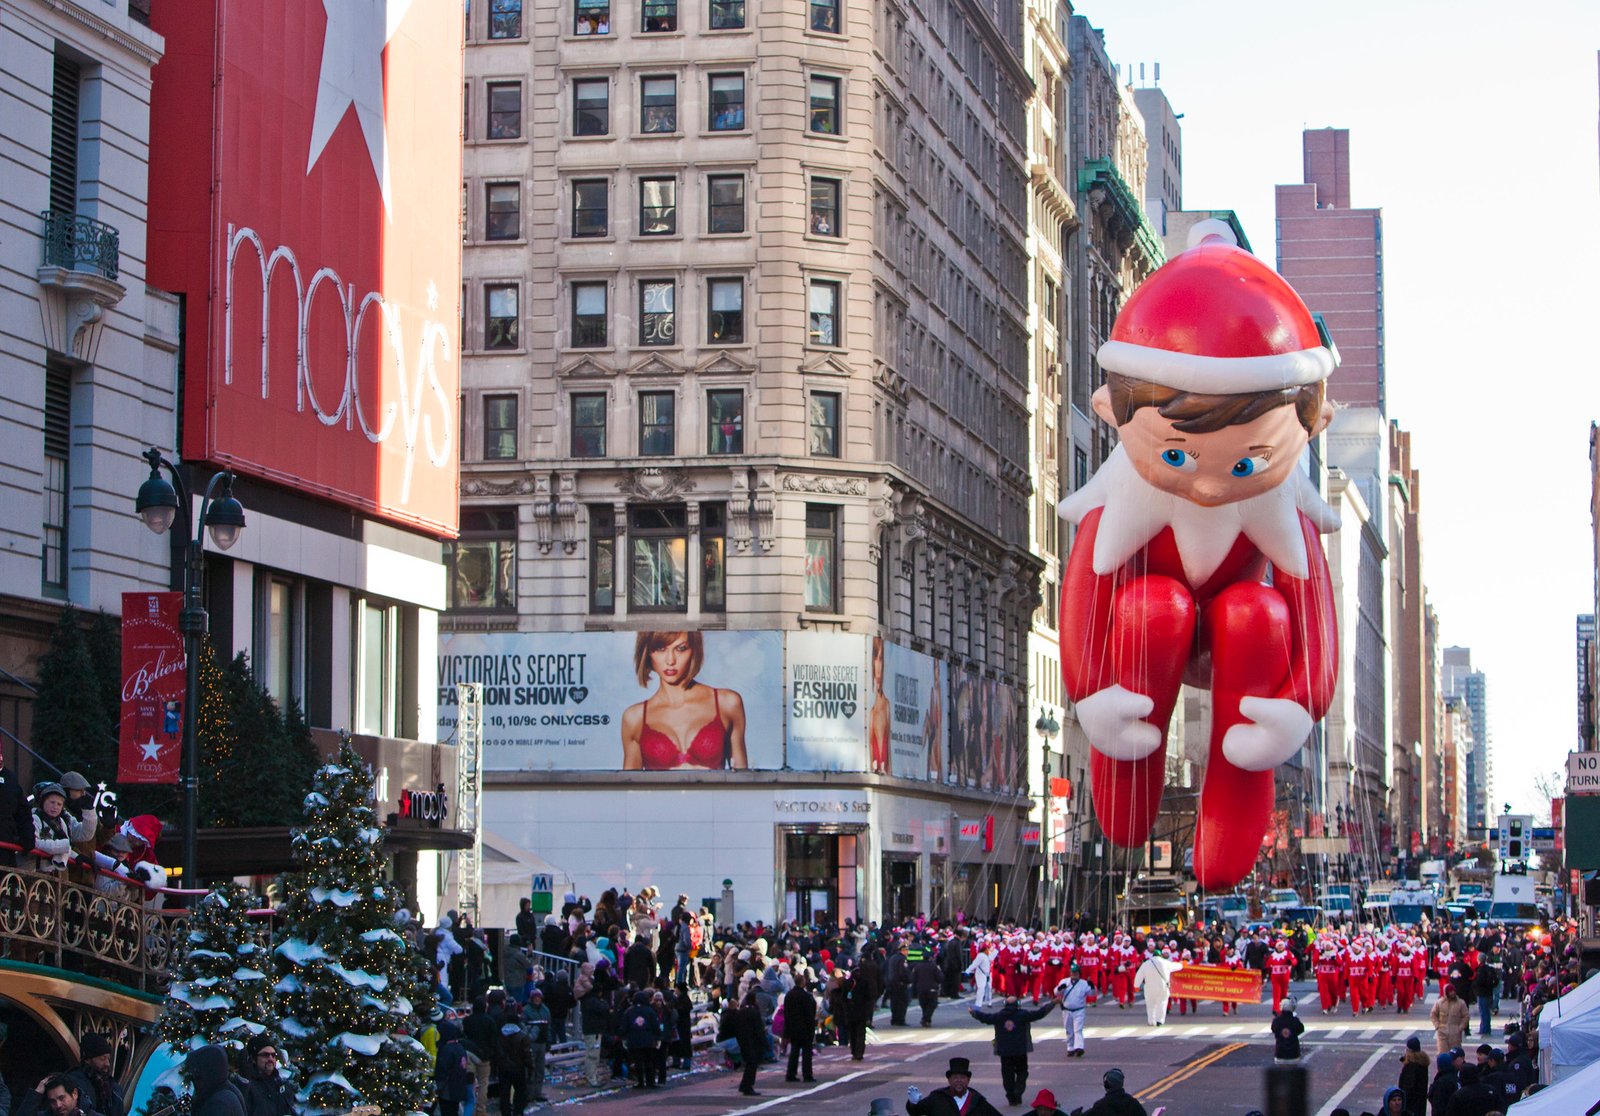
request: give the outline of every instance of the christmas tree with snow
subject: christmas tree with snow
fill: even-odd
[[[160,1039],[180,1051],[210,1044],[238,1047],[276,1022],[275,1004],[266,970],[271,968],[265,944],[265,925],[250,918],[248,911],[261,907],[260,901],[237,884],[225,883],[202,898],[191,919],[186,951],[175,967],[171,987],[157,1024]]]
[[[383,875],[382,834],[374,809],[372,780],[364,762],[346,740],[334,762],[318,769],[304,804],[307,825],[293,833],[293,852],[300,870],[287,876],[285,920],[273,951],[280,1030],[298,1075],[302,1109],[308,1113],[344,1111],[356,1105],[376,1105],[387,1115],[426,1112],[433,1100],[432,1064],[425,1048],[413,1038],[419,1014],[432,1010],[426,963],[396,931],[395,916],[401,897],[387,885]]]

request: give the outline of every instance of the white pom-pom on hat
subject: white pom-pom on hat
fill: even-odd
[[[1215,218],[1208,218],[1194,224],[1187,233],[1187,248],[1197,247],[1209,238],[1218,237],[1229,246],[1238,247],[1238,239],[1231,226],[1225,221]]]

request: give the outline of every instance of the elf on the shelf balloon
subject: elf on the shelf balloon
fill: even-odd
[[[1101,827],[1117,845],[1138,846],[1148,838],[1161,801],[1168,724],[1182,683],[1210,688],[1213,697],[1210,745],[1194,839],[1194,872],[1204,889],[1230,888],[1251,871],[1269,822],[1274,797],[1273,768],[1296,754],[1331,700],[1337,669],[1337,640],[1329,574],[1318,536],[1337,524],[1301,466],[1302,452],[1332,418],[1323,383],[1338,361],[1301,299],[1281,277],[1237,244],[1226,223],[1204,220],[1190,234],[1191,247],[1154,273],[1127,301],[1098,357],[1107,381],[1093,394],[1093,411],[1117,429],[1120,442],[1087,485],[1061,503],[1061,516],[1079,525],[1063,581],[1060,636],[1065,686],[1090,744],[1093,799]]]

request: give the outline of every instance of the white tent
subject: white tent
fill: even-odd
[[[558,914],[562,894],[575,886],[571,874],[485,828],[483,832],[483,860],[481,870],[480,910],[478,924],[487,928],[514,929],[520,900],[531,895],[532,878],[536,873],[551,876],[554,904]]]
[[[1539,1017],[1539,1036],[1542,1050],[1547,1051],[1552,1080],[1559,1081],[1573,1074],[1577,1069],[1600,1060],[1600,979],[1591,979],[1556,1000],[1548,1003],[1541,1009]]]
[[[1600,1106],[1600,1062],[1581,1069],[1572,1069],[1558,1082],[1509,1106],[1506,1116],[1587,1116]]]

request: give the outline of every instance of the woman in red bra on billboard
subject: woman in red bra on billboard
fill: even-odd
[[[656,691],[648,698],[629,707],[621,716],[622,770],[743,769],[749,767],[745,746],[745,713],[741,695],[735,690],[713,688],[696,680],[704,659],[704,644],[701,632],[660,631],[637,633],[634,657],[635,671],[641,686],[648,686],[653,673],[659,682]]]

